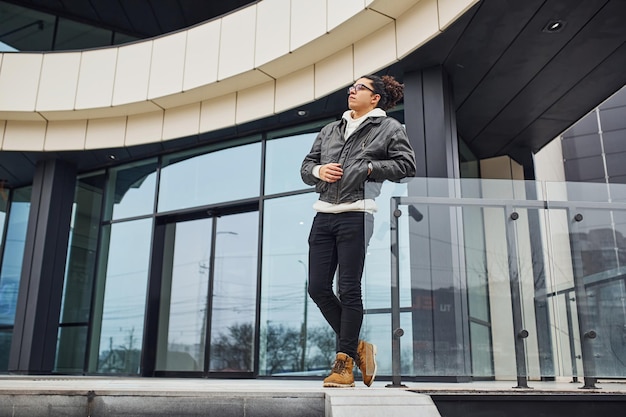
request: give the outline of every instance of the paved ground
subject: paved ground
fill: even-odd
[[[0,375],[0,416],[31,416],[47,415],[80,416],[213,415],[223,417],[236,416],[297,415],[304,416],[345,417],[356,415],[361,417],[380,416],[391,417],[413,415],[428,417],[438,417],[439,413],[431,399],[430,395],[479,395],[574,394],[583,396],[587,394],[626,394],[626,381],[598,381],[596,389],[582,389],[582,381],[576,383],[566,380],[554,382],[528,381],[529,388],[515,388],[515,381],[452,383],[402,382],[407,388],[388,388],[389,381],[376,381],[370,389],[358,381],[356,388],[342,389],[326,389],[321,387],[321,381],[269,379],[209,379],[46,376],[22,376]],[[51,409],[58,410],[58,414],[50,414]],[[177,410],[174,415],[169,407]]]

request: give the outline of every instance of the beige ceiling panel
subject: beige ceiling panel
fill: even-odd
[[[217,81],[219,49],[221,25],[222,19],[217,19],[202,25],[197,26],[191,29],[187,33],[187,38],[185,60],[184,73],[183,90],[186,91]]]
[[[75,109],[82,109],[103,107],[107,107],[111,105],[112,101],[118,48],[107,48],[82,52],[75,105]]]
[[[383,14],[393,18],[398,18],[405,12],[412,7],[421,0],[391,0],[393,1],[385,0],[369,0],[367,6],[369,9],[375,10]]]
[[[185,60],[186,39],[187,35],[186,31],[183,31],[155,39],[153,43],[150,72],[149,80],[148,95],[149,99],[182,92],[183,88],[183,76]]]
[[[189,105],[166,110],[164,114],[162,139],[167,140],[197,134],[199,133],[200,109],[200,103],[195,103]]]
[[[365,9],[365,0],[327,0],[327,31],[331,31]]]
[[[203,101],[201,105],[200,132],[207,132],[235,125],[236,103],[237,93],[232,93],[227,95]]]
[[[164,110],[128,116],[125,139],[125,146],[130,146],[158,142],[162,139]]]
[[[82,110],[73,111],[41,112],[41,116],[47,120],[70,120],[83,119],[108,118],[128,115],[149,112],[162,109],[159,106],[150,101],[143,101],[140,102],[112,107],[98,108],[93,108]]]
[[[87,121],[85,120],[70,121],[54,121],[48,122],[44,146],[45,151],[78,150],[83,150],[85,146]]]
[[[43,54],[17,53],[4,54],[2,65],[0,69],[0,104],[0,111],[23,111],[25,112],[34,111],[35,108]]]
[[[281,112],[314,100],[315,96],[314,83],[314,65],[308,67],[277,80],[276,85],[275,113]]]
[[[255,67],[259,67],[263,64],[288,54],[290,50],[290,0],[265,0],[258,3],[257,8],[256,40],[255,45]]]
[[[153,40],[148,42],[142,42],[125,46],[119,48],[116,70],[112,105],[118,105],[147,100]]]
[[[400,59],[412,52],[434,37],[439,33],[437,0],[422,0],[397,19],[396,29],[397,33],[397,50],[398,58]]]
[[[363,75],[367,75],[387,66],[396,61],[396,38],[395,23],[391,22],[381,29],[360,41],[354,44],[354,80]]]
[[[277,60],[261,66],[261,70],[274,78],[280,78],[292,72],[296,71],[320,61],[367,36],[388,24],[392,19],[370,10],[361,13],[356,17],[338,27],[333,31],[310,43]]]
[[[326,19],[327,13],[326,0],[292,0],[291,5],[290,51],[295,50],[327,33],[327,24]]]
[[[7,120],[30,121],[46,121],[46,119],[40,114],[36,112],[24,112],[0,111],[0,120]]]
[[[162,108],[167,109],[177,107],[218,97],[263,83],[274,79],[261,71],[252,70],[221,81],[202,86],[198,88],[186,91],[182,94],[177,94],[152,100],[155,103]]]
[[[73,110],[75,101],[81,54],[75,52],[73,53],[62,53],[44,54],[36,107],[36,111],[63,110]]]
[[[254,64],[255,43],[256,27],[256,16],[257,6],[251,6],[225,16],[222,20],[218,69],[218,79],[220,80],[254,69]]]
[[[271,81],[254,87],[239,91],[237,95],[236,115],[235,118],[236,124],[239,124],[254,120],[274,114],[275,90],[275,82]]]
[[[47,123],[44,121],[26,121],[8,120],[6,123],[2,150],[7,151],[44,151],[44,141]]]
[[[350,84],[354,79],[353,54],[353,49],[351,46],[331,56],[315,65],[315,98],[321,98]]]
[[[113,118],[93,119],[87,121],[87,134],[85,146],[86,149],[97,149],[119,147],[125,146],[124,145],[127,117],[117,117]]]
[[[448,26],[478,2],[478,0],[438,0],[438,7],[439,25],[441,31],[445,30]]]

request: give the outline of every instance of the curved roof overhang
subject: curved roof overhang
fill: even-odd
[[[343,88],[361,75],[374,72],[397,62],[439,34],[479,0],[313,0],[305,2],[292,2],[288,0],[263,0],[222,17],[179,32],[119,47],[71,52],[27,53],[5,53],[0,56],[0,150],[4,152],[30,152],[34,155],[56,152],[78,152],[156,144],[252,122],[310,103]],[[0,174],[11,183],[21,183],[15,173],[5,168]]]
[[[508,155],[523,161],[626,84],[626,2],[619,0],[530,0],[520,1],[412,0],[311,0],[303,8],[279,6],[301,4],[287,0],[264,0],[239,11],[188,30],[126,46],[73,53],[28,54],[4,54],[0,60],[0,128],[2,143],[0,175],[16,185],[27,183],[37,160],[48,157],[61,157],[77,164],[82,171],[112,163],[107,156],[116,151],[119,162],[273,126],[301,122],[293,109],[306,109],[312,118],[337,115],[345,107],[345,96],[339,91],[361,75],[383,69],[397,76],[432,66],[443,66],[452,86],[458,133],[478,158]],[[558,19],[565,24],[558,31],[548,31],[547,26]],[[20,91],[20,97],[8,97],[5,91]]]

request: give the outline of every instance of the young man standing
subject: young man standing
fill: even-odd
[[[374,200],[384,180],[398,181],[415,175],[415,158],[404,128],[397,120],[387,116],[385,112],[403,98],[403,85],[390,76],[365,76],[358,79],[348,90],[348,108],[340,120],[326,125],[317,136],[309,153],[304,159],[301,168],[301,177],[306,184],[315,186],[320,198],[313,207],[316,211],[309,238],[309,293],[338,338],[338,349],[331,373],[324,381],[324,387],[354,387],[353,367],[355,362],[361,371],[364,383],[370,387],[376,375],[375,345],[359,339],[363,318],[361,283],[367,245],[372,233],[373,217],[376,207]],[[333,281],[338,266],[338,296],[333,291]]]

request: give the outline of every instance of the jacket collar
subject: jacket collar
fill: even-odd
[[[386,112],[380,108],[374,108],[369,112],[365,115],[362,117],[367,118],[380,117],[384,117],[386,116]],[[353,120],[351,118],[351,110],[347,110],[342,114],[342,119],[344,119],[347,121]]]

